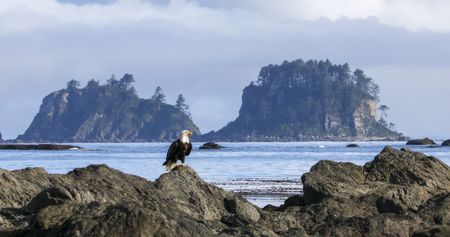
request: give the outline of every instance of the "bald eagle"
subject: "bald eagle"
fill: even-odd
[[[192,149],[192,145],[189,140],[189,136],[192,135],[192,132],[188,130],[183,130],[180,139],[178,139],[171,144],[169,148],[167,153],[166,160],[163,164],[163,166],[166,166],[166,171],[170,171],[177,166],[177,162],[179,159],[184,167],[185,157],[189,155]]]

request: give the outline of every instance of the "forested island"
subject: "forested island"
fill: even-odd
[[[160,87],[156,88],[151,99],[142,99],[138,97],[133,86],[134,78],[131,74],[125,74],[120,80],[112,76],[104,86],[92,78],[85,87],[81,87],[78,81],[72,80],[67,83],[67,88],[52,93],[45,97],[38,113],[25,133],[17,138],[17,142],[102,142],[169,141],[175,139],[181,130],[188,129],[194,132],[194,141],[292,141],[325,140],[405,140],[404,136],[394,130],[394,125],[386,121],[386,112],[389,108],[385,105],[378,105],[380,89],[377,84],[360,69],[352,70],[348,64],[333,64],[328,60],[314,60],[304,61],[300,59],[291,62],[285,61],[280,65],[269,65],[262,68],[257,80],[251,82],[243,91],[242,102],[238,117],[217,132],[213,131],[203,135],[191,119],[184,97],[180,93],[175,105],[168,104]],[[381,116],[376,117],[378,109]]]
[[[379,86],[360,69],[352,70],[348,64],[339,65],[333,64],[328,60],[314,60],[304,61],[299,59],[291,62],[285,61],[280,65],[269,65],[262,68],[257,80],[252,82],[244,89],[242,97],[242,105],[237,118],[218,131],[205,134],[201,139],[206,140],[231,141],[290,141],[325,140],[404,140],[403,135],[393,130],[394,125],[386,122],[385,113],[388,107],[384,105],[378,106]],[[377,119],[377,108],[382,112],[381,119]]]
[[[97,80],[90,80],[85,87],[81,88],[78,81],[72,80],[67,83],[67,88],[52,93],[45,97],[38,113],[25,133],[16,139],[20,142],[107,142],[140,141],[168,141],[177,138],[181,130],[189,129],[196,135],[200,135],[199,129],[192,121],[188,112],[184,97],[179,95],[175,105],[167,104],[161,88],[157,87],[152,99],[142,99],[137,96],[133,84],[135,80],[132,74],[126,74],[120,79],[116,79],[113,75],[103,86]]]

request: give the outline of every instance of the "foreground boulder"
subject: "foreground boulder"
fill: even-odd
[[[220,149],[225,147],[223,146],[222,146],[214,142],[209,142],[205,143],[201,146],[200,145],[199,149]]]
[[[310,171],[302,176],[302,181],[304,185],[304,198],[306,205],[297,212],[297,218],[308,224],[303,226],[309,232],[315,233],[320,230],[320,234],[333,235],[361,236],[368,230],[374,236],[394,235],[399,236],[410,236],[416,231],[423,231],[428,228],[449,224],[450,208],[448,196],[450,191],[450,169],[446,164],[435,158],[406,149],[398,150],[388,146],[372,161],[362,166],[358,166],[351,163],[342,163],[330,161],[321,161],[312,167]],[[322,219],[325,223],[317,222]]]
[[[49,174],[40,168],[36,168],[13,171],[0,170],[0,228],[0,236],[161,236],[232,236],[237,233],[250,233],[257,236],[265,235],[276,236],[274,232],[260,225],[257,229],[249,226],[257,226],[261,218],[259,209],[235,194],[206,183],[190,168],[176,169],[169,173],[164,174],[153,183],[142,178],[126,174],[103,165],[92,165],[85,168],[76,169],[65,175]]]
[[[422,138],[424,139],[420,139],[408,140],[406,144],[407,145],[436,145],[436,144],[432,139],[426,138]]]
[[[128,175],[103,165],[94,165],[74,170],[65,175],[51,174],[40,168],[31,168],[14,171],[0,170],[0,236],[110,236],[114,237],[131,236],[297,236],[447,236],[450,232],[450,168],[439,160],[407,149],[399,150],[387,146],[374,160],[362,166],[330,161],[320,161],[302,176],[305,196],[292,196],[280,207],[271,206],[261,209],[235,194],[204,182],[191,168],[177,168],[152,182],[136,176]]]
[[[450,139],[445,141],[440,145],[443,146],[450,146]]]

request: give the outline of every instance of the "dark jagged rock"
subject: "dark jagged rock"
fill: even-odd
[[[1,131],[0,134],[0,143],[3,142],[2,135]]]
[[[84,88],[72,87],[54,92],[44,98],[38,114],[34,118],[31,124],[24,134],[16,138],[20,142],[98,142],[151,141],[171,141],[179,136],[180,131],[187,129],[192,131],[194,135],[200,135],[199,129],[193,122],[188,114],[179,107],[165,103],[162,99],[163,95],[158,96],[162,98],[142,99],[137,96],[133,87],[127,84],[122,85],[117,80],[105,85],[100,85],[96,82],[91,82]],[[123,77],[130,79],[131,75],[127,74]]]
[[[442,146],[450,146],[450,138],[449,140],[445,140],[441,145]]]
[[[190,167],[176,169],[169,173],[164,174],[153,183],[142,178],[126,174],[103,165],[92,165],[85,168],[76,169],[65,175],[48,174],[42,169],[28,169],[13,171],[0,170],[0,186],[3,190],[0,194],[0,236],[171,236],[232,236],[226,233],[251,233],[257,236],[264,235],[275,236],[274,232],[263,226],[256,227],[260,221],[260,209],[254,206],[235,194],[205,183]]]
[[[432,139],[426,138],[422,138],[424,139],[420,139],[408,140],[406,144],[407,145],[436,145],[436,144]]]
[[[357,144],[349,144],[345,147],[350,148],[356,148],[361,147]]]
[[[450,191],[450,168],[438,159],[414,152],[407,149],[397,150],[391,147],[386,147],[375,159],[361,167],[350,163],[343,163],[328,161],[321,161],[310,169],[312,170],[302,176],[304,187],[304,195],[307,205],[296,212],[295,216],[307,223],[303,226],[308,233],[317,234],[320,229],[319,235],[335,235],[360,236],[364,233],[370,233],[376,236],[396,235],[401,236],[411,236],[414,232],[440,225],[448,225],[448,195]],[[322,219],[326,224],[319,224]]]
[[[209,142],[205,143],[201,146],[200,145],[199,149],[220,149],[225,147],[223,146],[222,146],[214,142]]]
[[[359,69],[352,72],[348,64],[340,65],[332,64],[329,60],[319,61],[314,60],[304,61],[299,59],[291,62],[286,61],[279,65],[269,65],[262,68],[257,80],[251,83],[244,89],[242,97],[242,104],[237,118],[218,131],[205,134],[199,139],[205,141],[211,140],[230,141],[291,141],[314,140],[394,140],[405,139],[402,135],[389,129],[384,120],[376,121],[378,86]]]
[[[103,165],[94,165],[74,170],[65,175],[49,174],[39,168],[12,171],[0,170],[0,236],[110,236],[115,237],[132,236],[319,236],[448,236],[450,229],[450,168],[439,160],[407,149],[397,150],[387,146],[374,160],[362,166],[329,161],[321,161],[311,168],[310,172],[303,174],[304,196],[292,196],[280,207],[268,206],[263,209],[258,208],[239,196],[205,182],[189,167],[179,167],[151,182],[139,177],[126,174]]]
[[[69,145],[49,144],[0,144],[0,150],[65,150],[82,149],[81,147],[77,146]]]

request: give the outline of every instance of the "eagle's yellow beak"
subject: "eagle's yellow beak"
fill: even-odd
[[[193,133],[192,132],[188,130],[187,133],[187,135],[191,136]]]

